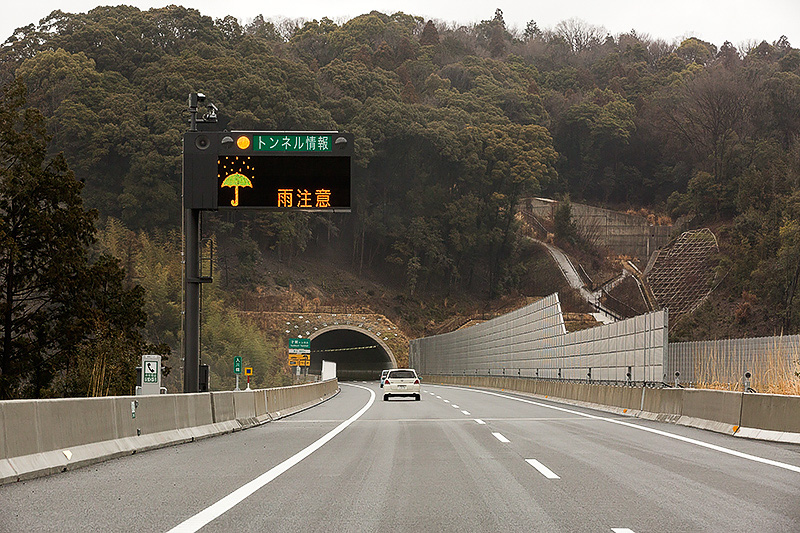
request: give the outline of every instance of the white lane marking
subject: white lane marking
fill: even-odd
[[[510,443],[510,442],[505,436],[498,432],[494,432],[492,433],[500,442],[505,443]]]
[[[451,405],[452,407],[457,409],[461,408],[458,405],[452,404]]]
[[[438,399],[441,399],[441,396],[436,395],[437,400]]]
[[[484,425],[486,424],[483,420],[479,419],[474,419],[476,423],[478,423],[480,425]]]
[[[611,531],[615,533],[635,533],[634,531],[628,528],[612,528]]]
[[[560,477],[536,459],[526,459],[526,462],[532,466],[548,479],[560,479]]]
[[[266,485],[310,455],[332,439],[365,413],[373,404],[375,400],[375,394],[371,389],[358,385],[343,383],[342,384],[370,391],[370,399],[358,412],[316,441],[307,447],[218,501],[202,511],[174,527],[168,533],[188,532],[194,533],[241,502],[258,490]]]
[[[684,442],[759,463],[766,464],[795,472],[800,473],[800,466],[793,465],[772,460],[752,455],[702,441],[623,421],[589,414],[525,399],[505,395],[488,391],[458,387],[449,387],[455,389],[469,391],[500,397],[572,414],[586,418],[604,421],[655,434]]]
[[[450,401],[445,399],[446,400],[442,400],[446,403],[450,403]]]
[[[460,411],[465,415],[469,416],[471,413],[465,410]]]

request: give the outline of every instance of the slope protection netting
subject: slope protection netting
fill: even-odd
[[[714,260],[719,251],[716,237],[708,228],[685,232],[659,251],[656,259],[646,276],[653,295],[661,308],[668,308],[674,325],[684,315],[693,311],[701,304],[711,291],[715,279]]]

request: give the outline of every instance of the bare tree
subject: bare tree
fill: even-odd
[[[571,47],[574,52],[579,53],[592,48],[601,44],[607,32],[603,26],[598,26],[592,25],[578,18],[572,18],[560,22],[556,25],[555,32],[565,40]]]

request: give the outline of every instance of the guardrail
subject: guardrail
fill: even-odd
[[[750,393],[713,390],[674,388],[650,388],[552,381],[498,376],[459,376],[425,375],[422,383],[437,383],[516,391],[544,397],[550,397],[576,404],[637,417],[660,420],[729,434],[742,437],[774,441],[800,443],[800,396]]]
[[[190,441],[243,429],[292,414],[326,400],[338,392],[338,380],[331,380],[297,386],[234,392],[217,392],[190,394],[37,400],[13,400],[0,402],[0,484],[46,475],[141,451]]]

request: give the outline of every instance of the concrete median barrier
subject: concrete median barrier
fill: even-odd
[[[797,396],[791,396],[768,394],[744,394],[741,415],[740,431],[743,435],[755,438],[764,438],[784,442],[798,442],[794,437],[800,434],[800,403]]]
[[[41,400],[13,400],[0,402],[0,484],[72,469],[120,456],[244,429],[309,408],[335,395],[338,391],[338,380],[333,380],[297,386],[234,392]]]
[[[274,389],[266,389],[266,403],[269,414],[274,418],[281,418],[303,410],[335,395],[338,390],[338,383],[335,379],[322,382],[297,386]]]

